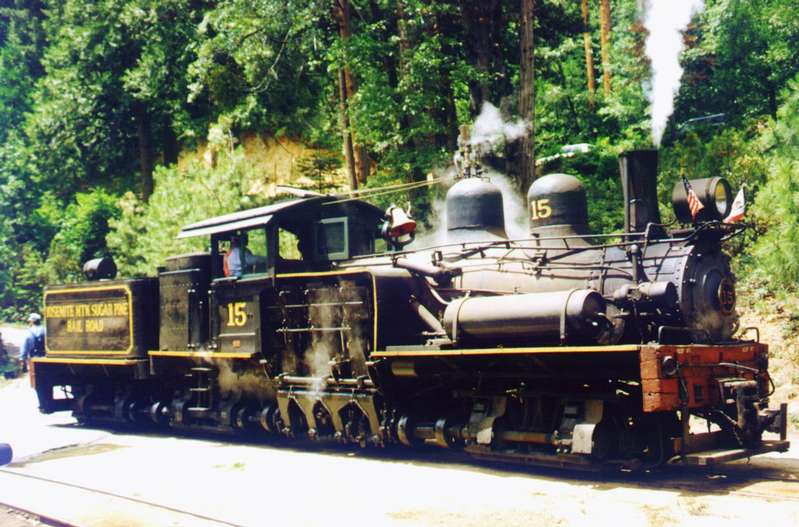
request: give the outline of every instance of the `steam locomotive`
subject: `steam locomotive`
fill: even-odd
[[[578,178],[564,174],[549,174],[535,181],[527,194],[529,238],[507,238],[501,191],[480,175],[478,162],[467,151],[460,162],[461,177],[446,194],[447,243],[413,249],[414,222],[395,206],[385,212],[365,202],[315,194],[184,226],[177,238],[206,237],[210,251],[169,257],[154,277],[115,280],[113,263],[103,258],[87,264],[90,282],[49,287],[44,294],[47,356],[32,360],[31,377],[43,413],[70,410],[80,421],[111,421],[373,446],[430,445],[461,450],[480,458],[553,466],[645,468],[671,462],[712,464],[788,448],[786,406],[769,410],[768,348],[749,330],[736,340],[735,281],[721,243],[740,229],[721,221],[730,210],[730,185],[720,177],[690,182],[704,208],[694,218],[685,188],[679,183],[672,192],[675,215],[687,227],[674,230],[661,222],[656,196],[657,152],[633,151],[620,156],[625,218],[624,234],[600,235],[589,233],[586,194]],[[242,272],[231,274],[226,261],[238,242]]]

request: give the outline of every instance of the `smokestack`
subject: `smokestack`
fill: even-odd
[[[657,186],[658,152],[654,150],[636,150],[622,153],[619,158],[621,180],[624,196],[625,232],[644,232],[648,223],[661,223],[657,198]],[[657,238],[664,234],[662,227],[649,232]]]

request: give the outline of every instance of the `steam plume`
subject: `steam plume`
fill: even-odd
[[[469,143],[477,148],[479,154],[485,155],[494,151],[504,144],[510,143],[522,138],[527,132],[528,127],[524,120],[506,121],[502,118],[500,111],[497,107],[488,102],[484,102],[481,112],[472,125]]]
[[[703,0],[641,0],[645,26],[649,33],[646,44],[646,53],[652,64],[652,87],[648,95],[651,105],[653,143],[659,147],[668,119],[673,111],[673,99],[678,89],[683,71],[679,64],[679,55],[684,46],[682,34],[693,16],[704,8]]]
[[[500,152],[505,145],[523,138],[528,132],[528,123],[522,119],[507,121],[503,118],[499,109],[489,102],[484,102],[481,111],[469,129],[468,142],[478,160],[488,154]],[[508,176],[484,167],[483,175],[493,184],[497,186],[503,195],[503,208],[506,232],[511,239],[527,238],[527,234],[525,198],[520,195]],[[431,223],[436,226],[434,230],[422,233],[416,239],[412,247],[419,248],[451,242],[447,235],[447,220],[445,200],[441,198],[432,203],[432,216]],[[437,173],[437,177],[453,179],[458,175],[458,167],[463,161],[460,150],[453,154],[453,164]],[[477,233],[474,241],[485,241],[483,234]],[[463,138],[459,138],[460,145]],[[466,241],[465,238],[458,241]]]

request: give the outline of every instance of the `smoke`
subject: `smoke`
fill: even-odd
[[[320,331],[311,332],[311,341],[309,346],[303,354],[303,361],[310,375],[324,380],[331,375],[332,370],[330,362],[333,356],[332,350],[336,344],[334,334],[328,329],[341,325],[341,321],[336,320],[336,308],[329,304],[337,303],[338,299],[333,289],[323,287],[319,288],[309,288],[307,300],[310,304],[317,304],[317,307],[309,306],[308,319],[312,327]],[[323,389],[323,381],[319,381],[311,387],[311,391],[318,392]]]
[[[499,109],[489,102],[484,102],[480,113],[472,125],[468,142],[473,148],[477,156],[477,162],[483,156],[500,151],[505,145],[521,139],[527,135],[529,131],[528,123],[520,117],[514,121],[508,121],[503,118]],[[510,178],[503,174],[486,168],[483,175],[502,192],[503,198],[503,210],[506,232],[510,238],[527,238],[526,213],[526,199],[520,194]]]
[[[646,53],[651,62],[652,72],[652,86],[648,96],[651,104],[652,132],[654,145],[659,146],[668,120],[673,111],[673,100],[678,90],[683,71],[679,64],[679,55],[684,46],[682,33],[688,25],[692,17],[704,8],[703,0],[639,0],[644,18],[644,24],[649,33],[646,44]]]

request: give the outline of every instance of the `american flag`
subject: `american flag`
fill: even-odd
[[[700,211],[704,208],[704,206],[691,186],[687,178],[683,177],[683,183],[686,193],[687,197],[687,201],[689,208],[691,214],[692,220],[695,220]]]

